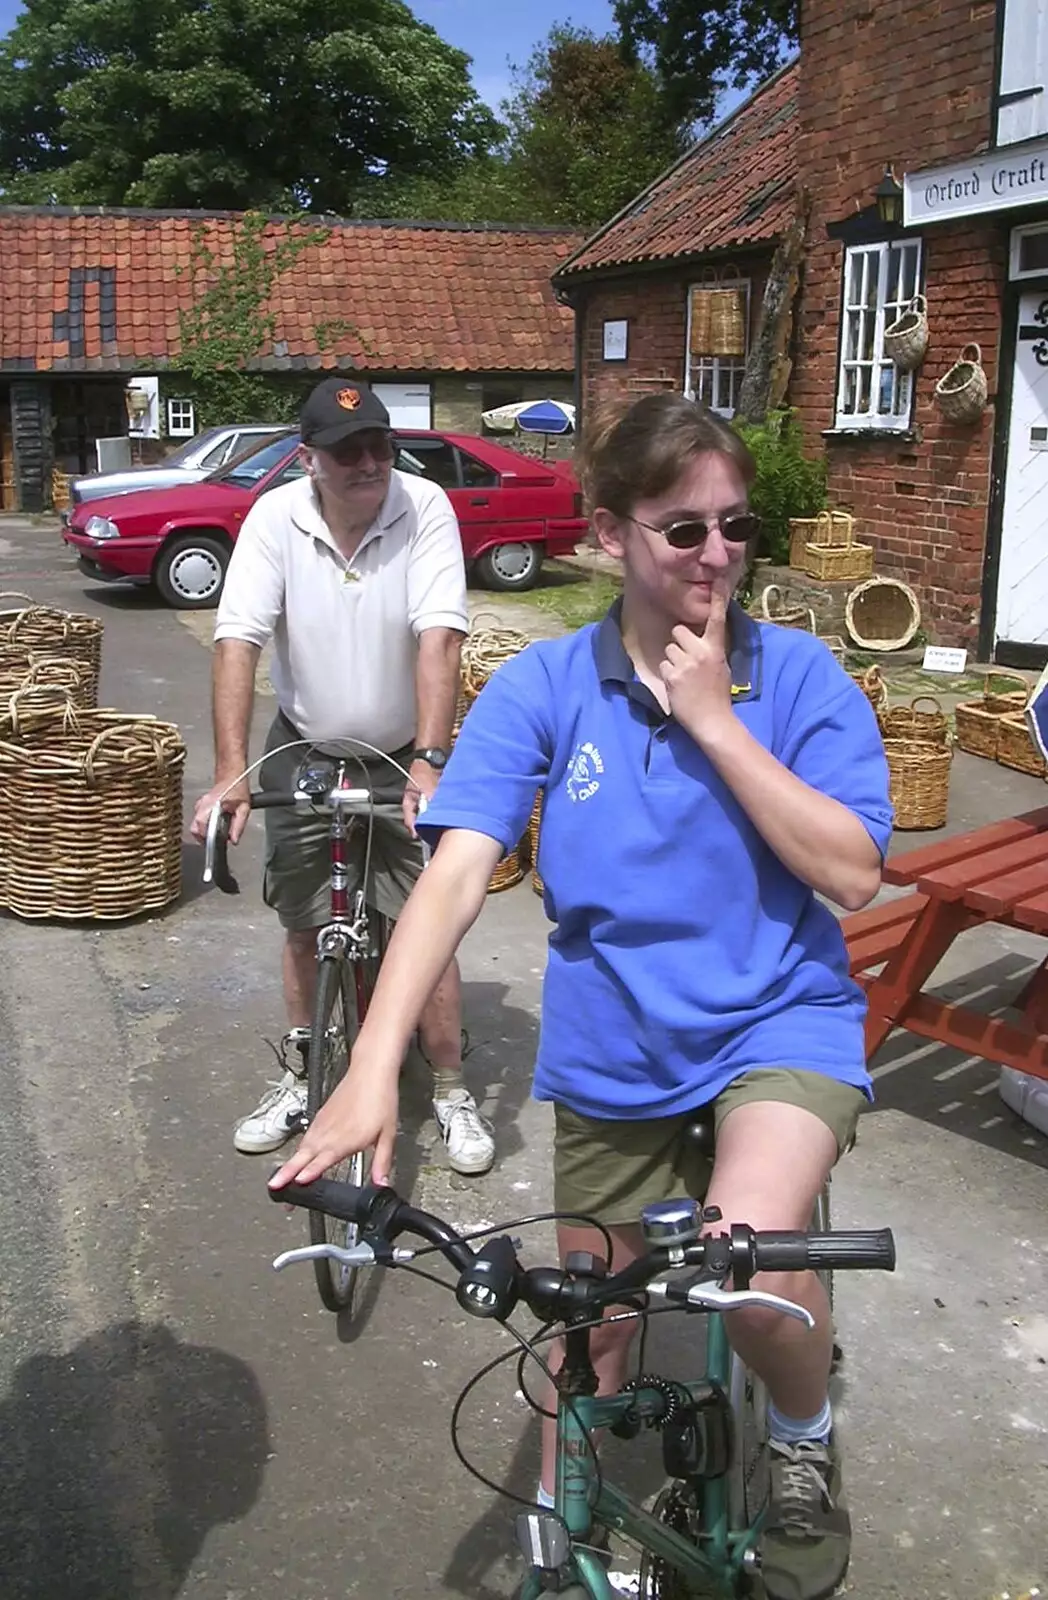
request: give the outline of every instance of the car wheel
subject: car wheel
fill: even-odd
[[[523,591],[535,586],[543,560],[543,546],[529,542],[508,542],[492,546],[483,552],[477,560],[476,569],[484,585],[497,591]]]
[[[208,609],[217,605],[231,553],[221,539],[209,534],[179,536],[163,547],[154,571],[154,582],[164,600],[173,607],[180,609]]]

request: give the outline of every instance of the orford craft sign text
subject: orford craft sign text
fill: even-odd
[[[1048,138],[1020,146],[998,148],[946,166],[904,174],[904,225],[912,226],[1048,202]]]

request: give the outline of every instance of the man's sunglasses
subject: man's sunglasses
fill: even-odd
[[[718,527],[726,544],[744,546],[759,535],[761,525],[759,517],[750,511],[708,521],[701,519],[689,519],[675,522],[666,527],[659,527],[634,517],[629,518],[636,524],[665,538],[668,544],[675,549],[695,549],[704,545],[712,527]]]
[[[369,430],[353,435],[325,448],[341,466],[353,466],[359,463],[366,453],[376,462],[383,462],[393,459],[396,447],[391,435],[381,430]]]

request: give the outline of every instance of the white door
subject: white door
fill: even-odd
[[[386,407],[395,428],[429,429],[431,425],[431,389],[429,384],[408,384],[376,383],[372,385],[373,391]]]
[[[1000,565],[997,596],[996,638],[1023,644],[1048,644],[1048,294],[1038,290],[1021,295],[1006,462]]]

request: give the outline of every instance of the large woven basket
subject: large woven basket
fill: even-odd
[[[96,705],[101,662],[103,623],[97,618],[33,604],[26,596],[0,594],[0,646],[21,647],[28,652],[75,661],[84,669],[86,705]],[[4,609],[4,601],[9,599],[27,600],[27,604],[14,610]]]
[[[956,706],[954,714],[956,745],[964,752],[996,761],[998,745],[1000,720],[1006,715],[1022,712],[1030,695],[1026,681],[1005,673],[994,673],[993,677],[1017,683],[1020,687],[1011,691],[991,692],[988,679],[983,695],[977,699],[961,702]]]
[[[809,544],[834,548],[844,547],[851,543],[855,521],[849,513],[837,511],[824,510],[812,518],[789,520],[790,540],[789,566],[806,572],[806,551]]]
[[[1031,735],[1024,715],[1020,712],[1012,712],[999,718],[996,757],[997,764],[1037,777],[1043,778],[1047,775],[1045,762]]]
[[[952,750],[950,746],[918,742],[914,740],[886,739],[884,746],[890,774],[890,797],[894,812],[894,825],[897,830],[912,831],[943,827],[947,819],[949,783]]]
[[[859,686],[876,711],[886,710],[888,706],[888,688],[879,667],[875,663],[862,672],[853,672],[849,674]]]
[[[947,745],[949,741],[949,720],[937,699],[932,696],[916,696],[909,706],[900,706],[883,709],[878,713],[878,719],[884,739],[906,739],[938,745]]]
[[[185,749],[179,730],[171,724],[110,710],[80,711],[52,691],[31,690],[13,698],[0,722],[0,904],[24,918],[123,919],[171,904],[181,892],[182,785]]]
[[[847,597],[845,608],[845,622],[849,634],[859,647],[870,650],[885,651],[905,648],[914,638],[920,626],[921,618],[920,606],[913,590],[905,583],[894,578],[874,577],[858,585]]]
[[[0,644],[0,704],[6,703],[12,695],[25,688],[49,687],[64,691],[75,705],[83,709],[90,709],[95,705],[94,692],[94,679],[89,669],[83,663],[36,653],[21,646]]]
[[[943,376],[935,386],[934,394],[942,415],[950,421],[969,422],[977,420],[985,409],[988,393],[987,379],[982,364],[981,346],[973,342],[963,348],[959,359]]]
[[[842,546],[826,546],[810,543],[805,547],[804,570],[810,577],[823,582],[860,580],[869,578],[873,571],[873,546],[851,540],[849,531],[849,543]]]
[[[490,677],[504,662],[517,654],[531,643],[530,637],[520,631],[502,626],[490,627],[478,627],[479,615],[463,644],[461,660],[461,693],[467,703],[472,703]]]

